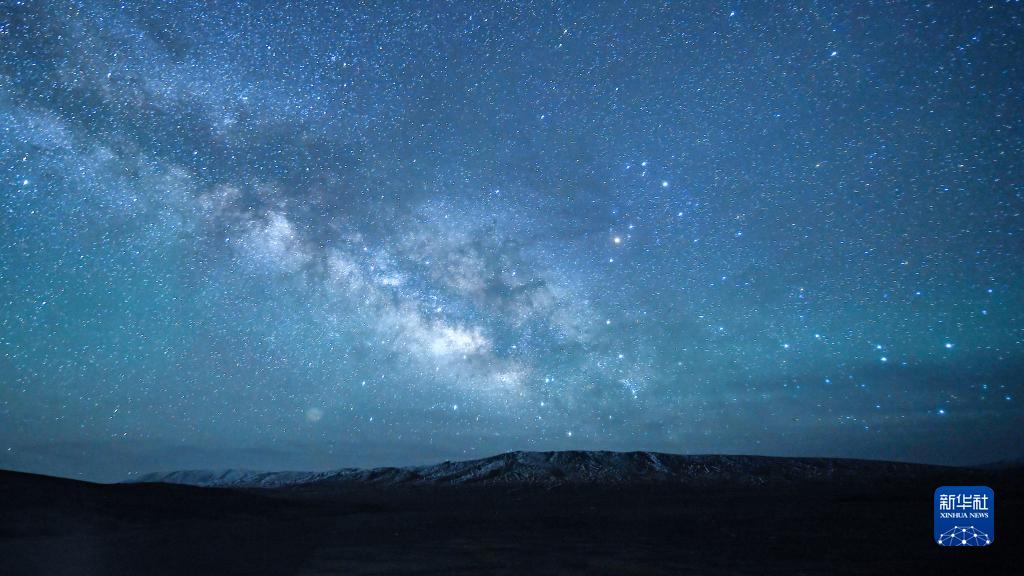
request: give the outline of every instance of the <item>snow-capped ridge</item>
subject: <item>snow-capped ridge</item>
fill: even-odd
[[[226,469],[224,470],[186,470],[167,472],[158,472],[148,473],[132,479],[131,482],[138,483],[154,482],[203,486],[221,486],[260,487],[269,488],[313,482],[325,476],[334,475],[340,471],[318,472],[286,471],[257,471],[242,469]]]
[[[319,472],[274,472],[239,470],[210,471],[198,470],[145,474],[132,482],[158,482],[210,486],[256,488],[276,488],[290,486],[323,486],[348,484],[430,486],[483,484],[532,485],[586,484],[667,483],[712,484],[724,483],[761,484],[811,480],[913,478],[936,472],[946,467],[894,462],[847,459],[716,455],[685,455],[651,452],[560,451],[556,452],[509,452],[486,458],[409,467],[351,468]]]

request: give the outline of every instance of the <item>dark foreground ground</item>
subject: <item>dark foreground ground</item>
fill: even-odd
[[[0,575],[188,575],[199,574],[673,574],[1022,574],[1024,555],[1024,476],[1018,472],[972,473],[932,481],[890,482],[883,486],[810,482],[777,487],[722,487],[648,486],[528,488],[497,487],[347,488],[253,492],[157,484],[103,485],[0,471]],[[940,549],[932,540],[932,492],[939,484],[988,483],[996,492],[996,535],[990,548]]]

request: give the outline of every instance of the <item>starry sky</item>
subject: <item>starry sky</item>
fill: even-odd
[[[864,457],[961,464],[1020,457],[1024,376],[1024,8],[1017,2],[474,2],[140,2],[0,0],[0,467],[100,480],[120,480],[136,472],[185,468],[309,469],[427,463],[518,450],[596,449]]]

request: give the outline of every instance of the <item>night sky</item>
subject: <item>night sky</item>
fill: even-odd
[[[590,449],[865,457],[960,464],[1020,457],[1024,417],[1024,6],[1016,2],[628,3],[299,3],[77,2],[0,0],[0,468],[115,481],[136,472],[185,468],[313,469],[426,463],[519,450]]]

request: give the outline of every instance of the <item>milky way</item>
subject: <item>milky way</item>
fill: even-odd
[[[1024,9],[1018,4],[716,3],[542,4],[316,3],[46,2],[4,0],[0,16],[0,467],[109,480],[142,471],[200,467],[275,469],[423,463],[513,450],[596,449],[842,456],[969,464],[1020,456],[1024,375],[1024,105]]]

